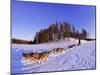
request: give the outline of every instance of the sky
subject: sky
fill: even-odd
[[[80,5],[64,4],[47,3],[34,2],[30,2],[18,1],[12,0],[12,9],[11,13],[12,21],[12,38],[15,38],[29,40],[33,40],[36,32],[38,32],[41,28],[43,29],[49,27],[49,25],[50,25],[56,22],[56,21],[61,22],[66,21],[68,22],[76,28],[77,30],[81,31],[83,27],[89,34],[89,37],[91,37],[95,38],[95,25],[96,27],[95,18],[95,12],[96,14],[95,8],[96,10],[95,6],[84,5]]]

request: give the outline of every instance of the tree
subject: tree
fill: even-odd
[[[85,29],[82,29],[81,38],[83,39],[87,39],[88,35],[89,35]]]
[[[72,36],[71,35],[71,27],[70,23],[66,22],[63,23],[63,27],[64,31],[63,29],[64,37],[64,38]]]
[[[54,39],[55,41],[58,40],[58,31],[59,33],[58,27],[58,23],[57,21],[54,25]]]
[[[45,33],[44,37],[45,39],[44,38],[45,42],[49,42],[49,33],[47,29],[45,29],[44,32]]]
[[[63,33],[63,29],[64,31],[63,26],[63,25],[64,24],[60,23],[60,36],[59,34],[60,39],[63,39],[64,38]]]
[[[37,44],[39,43],[39,36],[37,31],[34,39],[34,43]]]
[[[49,33],[49,40],[52,41],[53,39],[53,29],[52,25],[48,27],[50,28],[48,29]]]
[[[72,27],[72,31],[71,29],[72,33],[72,37],[75,37],[76,31],[75,27],[73,25]]]
[[[80,38],[80,34],[79,31],[76,31],[75,34],[75,38],[79,38],[78,39]]]

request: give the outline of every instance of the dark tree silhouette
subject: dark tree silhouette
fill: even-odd
[[[87,39],[88,35],[89,35],[87,31],[84,29],[82,29],[81,38],[83,39]]]
[[[81,34],[77,29],[76,31],[75,27],[70,25],[70,23],[66,22],[62,22],[64,23],[60,22],[59,23],[57,22],[53,24],[52,24],[47,28],[46,29],[42,29],[38,32],[36,32],[36,35],[35,35],[33,43],[35,44],[47,42],[60,40],[61,39],[72,37],[78,39],[79,39],[78,45],[79,44],[81,44],[81,39],[87,39],[88,35],[87,31],[84,29],[83,28]]]

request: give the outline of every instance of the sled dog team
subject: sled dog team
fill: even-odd
[[[22,53],[22,58],[24,58],[26,60],[31,60],[32,63],[38,62],[40,64],[45,63],[48,59],[49,56],[53,54],[54,55],[60,54],[65,52],[63,51],[66,49],[62,48],[54,48],[54,49],[47,52],[37,53]]]

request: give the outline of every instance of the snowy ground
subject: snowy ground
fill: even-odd
[[[72,48],[69,49],[68,46],[73,44],[77,44],[78,40],[74,39],[70,38],[72,39],[67,39],[56,42],[47,43],[34,45],[25,45],[13,44],[12,47],[12,73],[27,73],[42,72],[58,71],[71,70],[79,70],[90,69],[94,69],[96,68],[95,53],[96,55],[95,51],[96,51],[95,45],[95,41],[83,41],[82,39],[82,44],[80,46],[76,46]],[[52,50],[53,48],[57,48],[60,47],[66,49],[64,53],[65,54],[61,54],[57,56],[53,56],[49,57],[49,59],[46,63],[42,64],[34,63],[36,64],[26,64],[26,65],[21,62],[22,60],[22,53],[25,52],[35,52],[33,53],[38,52],[36,53],[44,52],[48,50]]]

